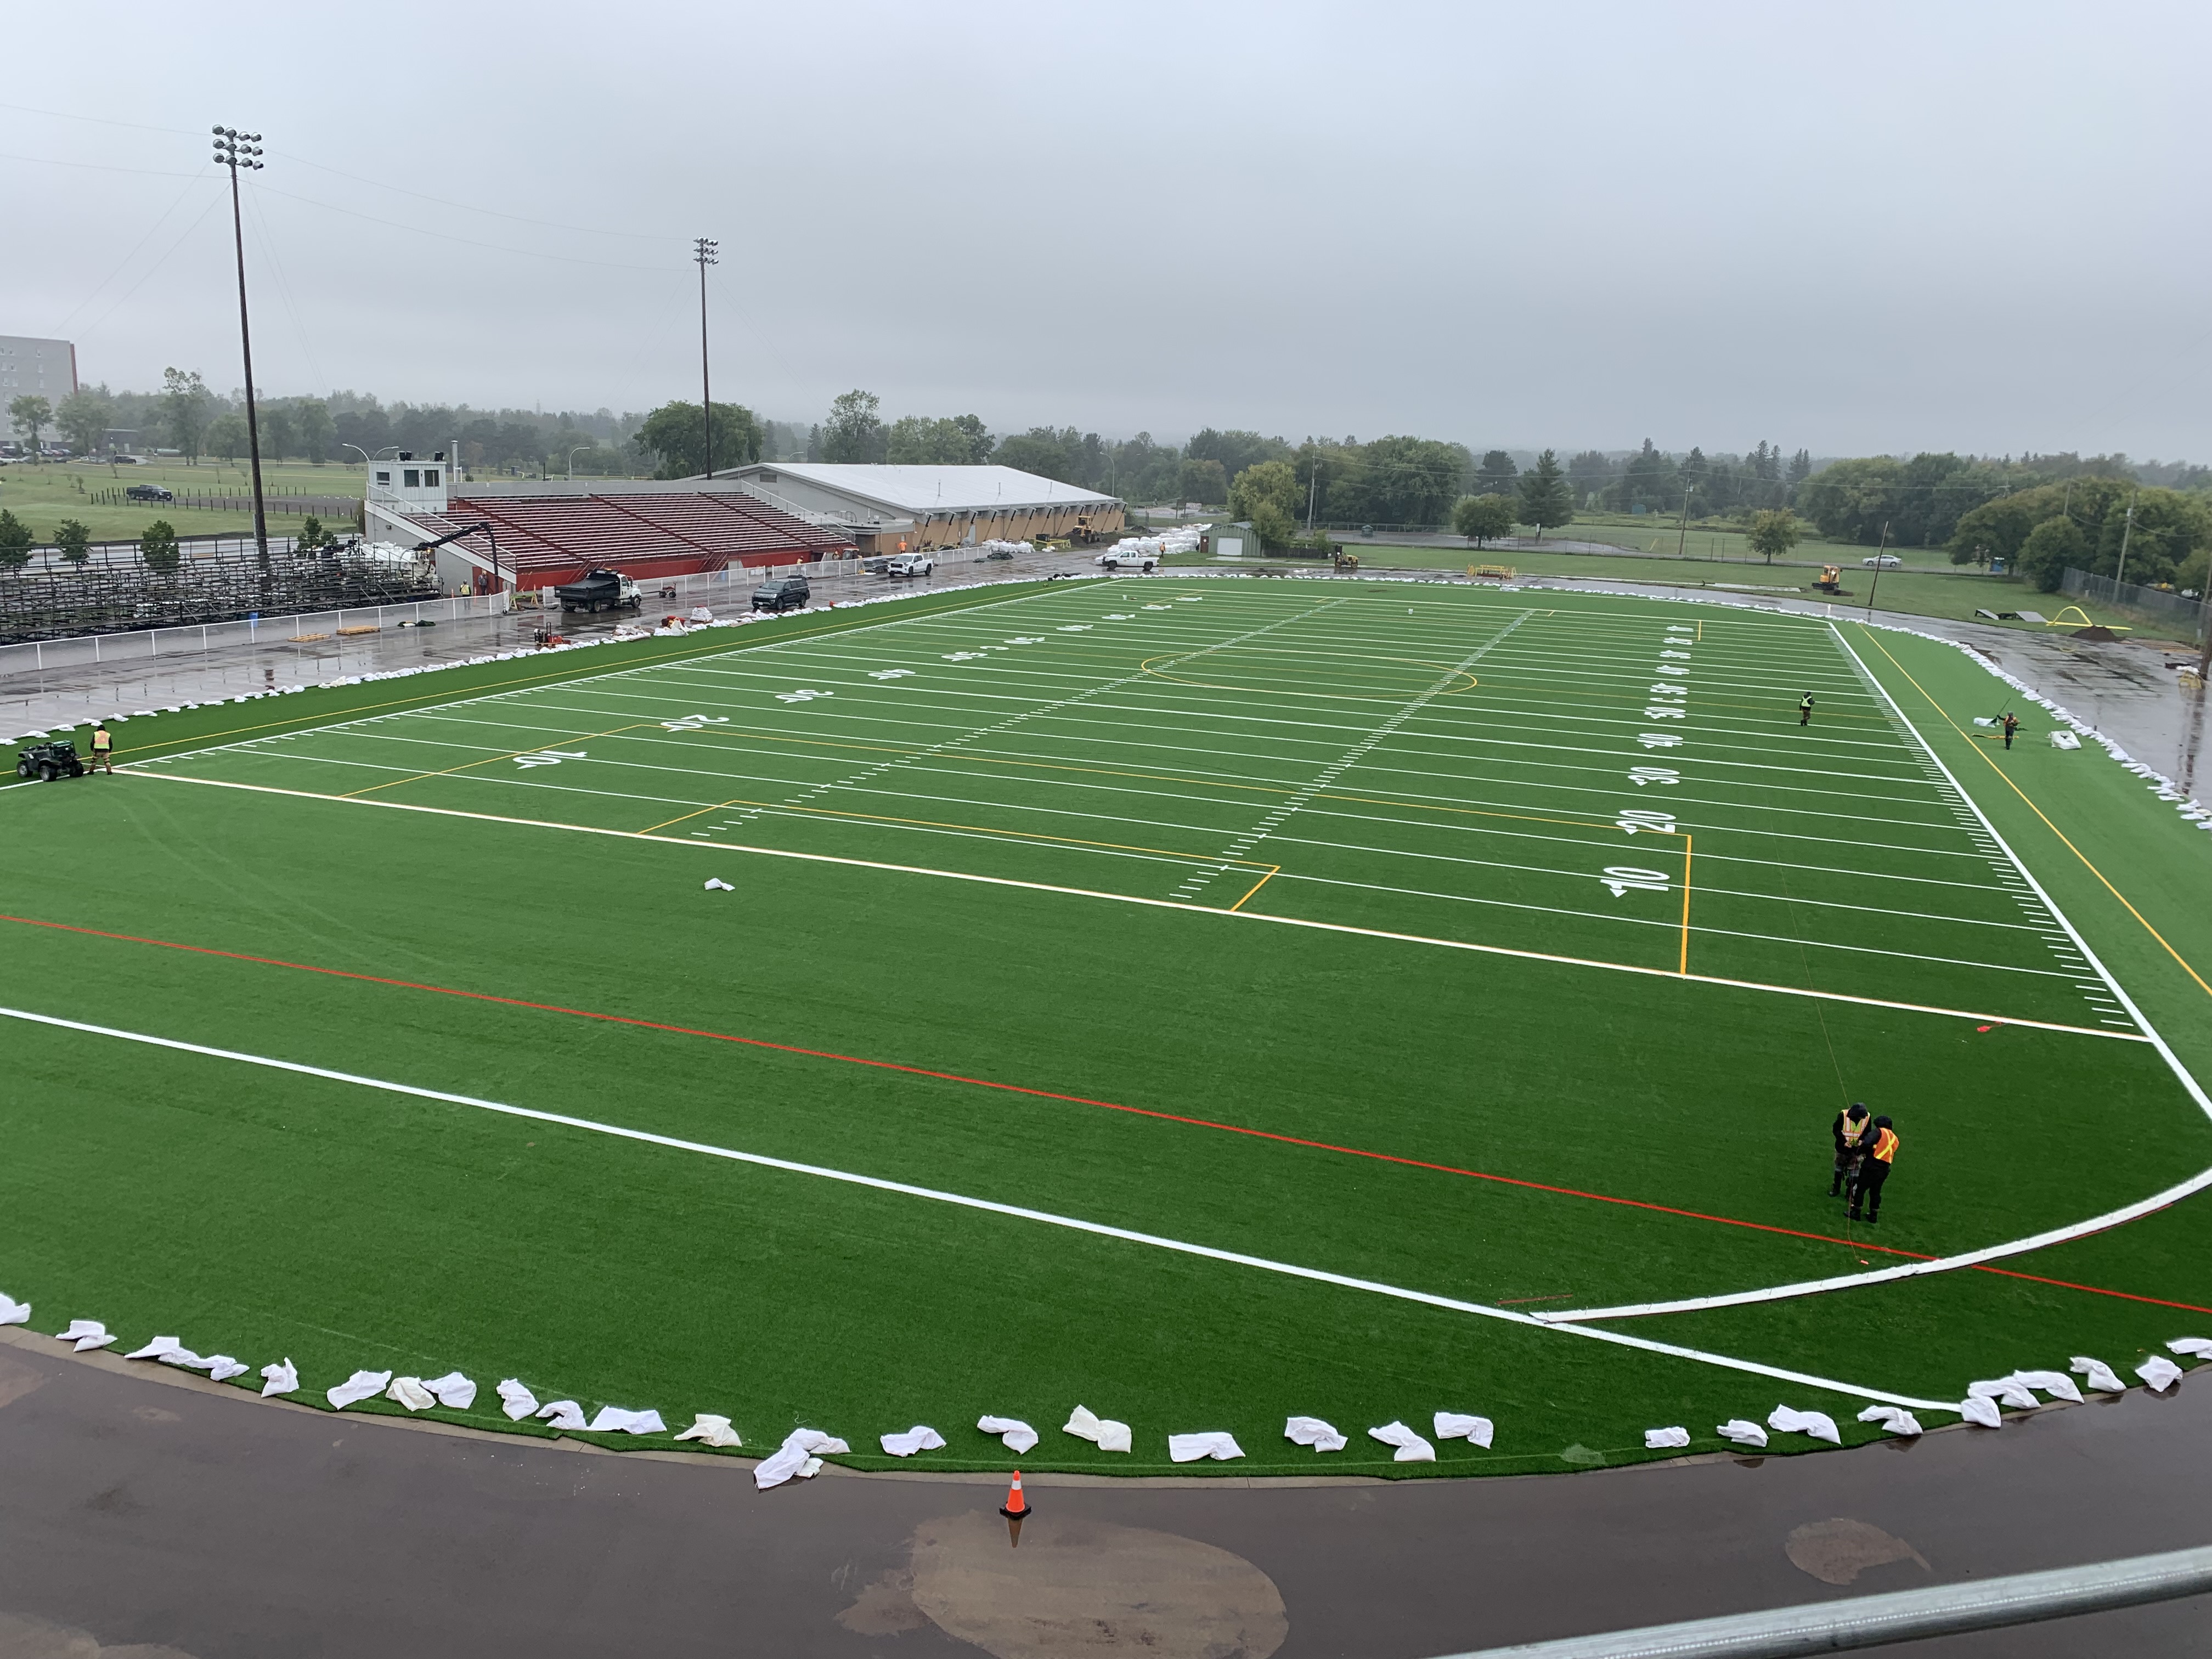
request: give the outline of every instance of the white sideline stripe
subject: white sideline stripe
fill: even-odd
[[[1807,1281],[1758,1291],[1601,1310],[1572,1310],[1531,1316],[1538,1321],[1633,1317],[1766,1302],[1967,1267],[2067,1242],[2127,1223],[2212,1186],[2212,1168],[2151,1197],[2113,1211],[2024,1239],[1927,1262],[1909,1264],[1860,1275]],[[2150,1023],[1954,775],[1834,624],[1827,623],[1837,642],[1875,686],[1932,763],[2075,946],[2175,1075],[2190,1098],[2212,1117],[2212,1099]]]
[[[1957,1412],[1956,1403],[1926,1401],[1627,1334],[1563,1325],[1498,1308],[1078,1218],[884,1178],[672,1137],[571,1115],[18,1009],[0,1007],[5,1018],[495,1113],[787,1172],[816,1177],[1012,1218],[1532,1328],[1561,1330],[1614,1345],[1702,1363],[1912,1409]]]
[[[117,775],[276,795],[347,806],[408,811],[526,828],[606,836],[727,854],[749,854],[906,874],[1129,904],[1243,922],[1275,925],[1699,984],[2127,1042],[2150,1041],[2137,1034],[1809,988],[1791,987],[1597,960],[1313,920],[1244,911],[1010,878],[726,842],[714,842],[431,806],[419,804],[354,798],[152,770],[137,770],[128,763]]]
[[[1709,1297],[1599,1309],[1581,1309],[1531,1315],[1539,1322],[1616,1319],[1701,1310],[1767,1302],[1961,1269],[2065,1243],[2139,1218],[2212,1186],[2212,1169],[2209,1169],[2153,1196],[2106,1213],[2037,1235],[1952,1256],[1851,1275]]]

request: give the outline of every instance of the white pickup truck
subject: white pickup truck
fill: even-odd
[[[908,553],[892,557],[884,565],[883,574],[888,578],[915,577],[928,577],[933,571],[934,562],[933,558],[922,553]]]

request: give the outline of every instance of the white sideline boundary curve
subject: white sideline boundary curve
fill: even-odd
[[[1531,1315],[1540,1322],[1640,1317],[1758,1304],[1966,1268],[2077,1239],[2141,1218],[2212,1186],[2212,1168],[2130,1206],[2028,1237],[1930,1261],[1757,1290],[1671,1301]],[[2212,1118],[2212,1100],[1984,811],[1832,622],[1826,624],[1839,646],[1882,698],[2007,860],[2081,953],[2203,1112]]]
[[[984,874],[723,841],[710,841],[386,800],[362,799],[152,769],[165,760],[125,764],[116,775],[286,797],[338,805],[404,811],[545,830],[598,836],[723,854],[756,855],[926,877],[1186,913],[1237,922],[1276,925],[1515,959],[1627,974],[1680,983],[1712,986],[2128,1042],[2152,1041],[2136,1033],[1698,974],[1354,926]]]
[[[1522,1326],[1554,1330],[1645,1352],[1691,1361],[1917,1411],[1959,1412],[1958,1403],[1925,1400],[1620,1333],[1565,1324],[1468,1301],[1070,1217],[884,1178],[677,1138],[584,1118],[28,1011],[0,1006],[0,1017],[450,1104],[957,1206]]]

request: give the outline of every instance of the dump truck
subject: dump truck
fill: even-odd
[[[619,573],[597,568],[574,582],[560,586],[555,592],[563,611],[579,611],[586,612],[638,607],[641,602],[641,590],[633,580]]]

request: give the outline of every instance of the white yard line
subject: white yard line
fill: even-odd
[[[933,1202],[1350,1290],[1533,1328],[1554,1330],[1627,1348],[1912,1409],[1956,1412],[1957,1404],[1925,1400],[1616,1332],[1584,1328],[1495,1307],[1051,1212],[854,1172],[647,1132],[618,1125],[261,1055],[2,1006],[0,1016],[32,1024],[478,1110]]]

